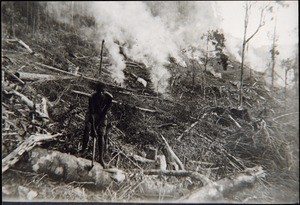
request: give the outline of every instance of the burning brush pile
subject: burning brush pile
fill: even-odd
[[[257,87],[246,87],[245,98],[246,105],[251,105],[257,109],[249,107],[242,111],[229,106],[236,103],[236,95],[237,89],[234,84],[220,81],[212,75],[206,74],[206,85],[204,89],[199,85],[190,89],[188,84],[181,84],[187,79],[172,79],[177,81],[171,89],[169,97],[158,95],[151,84],[145,65],[130,61],[125,70],[127,87],[121,87],[106,79],[106,88],[114,97],[114,102],[109,115],[109,147],[104,159],[111,166],[123,171],[113,170],[115,182],[105,182],[98,179],[84,178],[95,184],[86,186],[93,188],[104,188],[106,183],[118,183],[110,188],[122,192],[122,200],[155,199],[164,192],[164,199],[178,198],[183,201],[222,200],[218,195],[208,196],[203,192],[203,188],[215,190],[219,186],[224,186],[226,191],[218,193],[226,197],[235,193],[228,183],[235,183],[239,186],[252,183],[267,173],[296,168],[295,160],[289,153],[292,145],[287,141],[292,138],[292,131],[283,140],[284,127],[271,128],[274,123],[265,113],[276,103],[262,107],[260,99],[271,100],[267,91],[256,81]],[[39,62],[35,62],[17,71],[12,68],[21,63],[21,55],[6,53],[2,59],[3,67],[2,90],[3,94],[2,109],[2,151],[3,163],[2,172],[12,169],[44,171],[51,176],[67,181],[80,179],[75,172],[67,176],[63,173],[82,166],[78,162],[74,165],[63,165],[65,158],[77,161],[88,160],[83,165],[92,159],[92,143],[89,144],[89,152],[85,159],[76,157],[80,149],[84,126],[84,121],[87,108],[88,96],[94,92],[93,85],[99,80],[83,75],[77,75]],[[35,155],[44,156],[51,155],[55,163],[36,162]],[[45,166],[51,169],[34,170],[36,163],[41,167]],[[61,173],[56,169],[61,166],[69,167]],[[97,165],[92,176],[102,169]],[[223,180],[233,174],[237,174],[236,178]],[[35,56],[29,56],[33,62]],[[211,188],[213,182],[218,184]],[[202,96],[205,88],[205,98]],[[42,148],[35,148],[38,144]],[[124,174],[124,178],[118,176]]]
[[[88,201],[148,201],[205,202],[229,200],[242,201],[247,200],[246,195],[238,196],[237,191],[256,183],[267,190],[283,184],[287,192],[297,189],[299,176],[298,161],[299,129],[296,120],[286,123],[295,112],[291,108],[289,116],[282,100],[272,97],[273,93],[266,89],[259,74],[255,72],[252,77],[244,80],[244,110],[237,109],[239,83],[231,76],[223,78],[208,69],[204,71],[202,63],[191,63],[196,59],[187,59],[184,64],[177,52],[172,53],[174,47],[167,47],[167,51],[179,58],[174,59],[162,54],[166,37],[157,38],[157,47],[153,48],[142,45],[138,48],[127,45],[133,42],[115,42],[113,37],[104,32],[106,39],[100,58],[93,43],[80,37],[69,24],[53,23],[53,31],[38,34],[31,38],[25,35],[23,40],[9,37],[2,40],[2,154],[3,194],[4,199],[46,200],[48,195],[53,197],[49,200]],[[94,85],[99,82],[105,83],[107,92],[113,94],[113,104],[108,116],[108,130],[109,144],[103,160],[111,167],[105,170],[98,162],[90,169],[86,169],[91,163],[93,156],[93,144],[91,139],[88,145],[88,153],[84,156],[78,155],[81,147],[89,96],[94,93]],[[260,201],[266,201],[263,195],[252,189],[253,194],[257,195]],[[60,190],[69,194],[55,195],[53,190]],[[100,15],[109,15],[111,11],[103,10]],[[20,178],[20,182],[13,179],[16,172]],[[145,42],[138,38],[136,44]],[[215,57],[211,57],[211,61],[218,61]],[[43,192],[37,193],[42,186]],[[276,193],[267,197],[275,197]]]

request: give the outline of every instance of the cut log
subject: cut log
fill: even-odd
[[[147,81],[140,77],[139,77],[133,73],[130,73],[130,75],[134,77],[136,80],[137,81],[143,85],[145,88],[147,85]]]
[[[159,167],[161,171],[163,171],[167,170],[167,164],[165,155],[158,155],[157,158],[159,162]]]
[[[145,87],[147,87],[147,81],[142,78],[138,77],[137,80],[139,82]]]
[[[121,170],[115,168],[109,169],[105,169],[98,163],[94,161],[94,166],[90,170],[91,161],[86,159],[81,158],[77,158],[74,156],[69,154],[56,151],[39,148],[38,147],[29,152],[29,159],[25,161],[20,161],[20,165],[18,167],[25,171],[32,171],[37,173],[41,173],[48,174],[51,178],[55,179],[59,179],[68,182],[87,182],[88,184],[92,184],[97,188],[106,188],[114,182],[119,183],[123,182],[126,178],[126,174]]]
[[[40,142],[51,140],[62,134],[49,135],[41,134],[37,134],[31,136],[27,139],[17,148],[3,159],[2,160],[2,173],[3,173],[12,166],[19,161],[22,155],[27,151],[29,151],[35,147],[36,145],[42,143]]]
[[[179,202],[188,203],[211,202],[221,200],[228,196],[233,194],[238,191],[240,191],[250,185],[256,183],[257,179],[261,178],[265,176],[265,172],[263,171],[262,167],[258,166],[255,167],[246,169],[245,171],[229,178],[225,178],[215,182],[207,184],[208,185],[204,186],[197,190],[183,197],[179,200]]]
[[[62,77],[54,75],[42,74],[35,73],[23,72],[19,72],[15,73],[16,76],[22,80],[32,81],[39,80],[54,80],[59,78],[62,79]]]
[[[18,43],[20,44],[29,51],[30,54],[34,54],[34,53],[30,47],[22,41],[23,40],[18,39]]]

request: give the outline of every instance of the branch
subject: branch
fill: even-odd
[[[228,114],[228,117],[235,123],[238,128],[242,128],[239,124],[232,116]]]
[[[199,120],[194,123],[180,135],[177,139],[179,142],[181,140],[185,133],[191,132],[189,131],[200,122]]]
[[[260,22],[256,30],[245,42],[246,45],[257,33],[261,27],[265,25],[265,22],[263,22],[264,16],[263,17],[264,13],[264,12],[267,7],[268,6],[264,7],[261,11],[260,20]]]
[[[275,120],[286,116],[295,114],[299,114],[299,112],[293,112],[291,113],[283,114],[283,115],[273,118],[273,121],[275,121]]]
[[[210,179],[209,179],[205,176],[196,172],[181,170],[176,170],[178,171],[172,170],[145,170],[142,172],[146,175],[162,175],[171,176],[182,177],[186,177],[188,176],[194,179],[202,181],[204,185],[207,185],[212,183]]]
[[[180,160],[176,155],[169,145],[165,138],[164,138],[162,134],[160,134],[161,137],[165,145],[167,151],[171,158],[173,158],[175,161],[179,166],[181,170],[184,170],[185,169],[183,164]]]
[[[4,39],[8,42],[18,42],[20,44],[30,52],[30,54],[34,54],[35,53],[31,50],[33,49],[29,49],[31,48],[21,40],[19,39]]]

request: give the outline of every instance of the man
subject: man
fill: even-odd
[[[107,114],[112,105],[112,101],[113,97],[110,93],[104,91],[105,85],[99,82],[96,86],[96,92],[89,99],[88,111],[87,111],[85,128],[83,138],[83,144],[81,152],[83,155],[87,146],[89,139],[89,133],[94,138],[98,139],[99,157],[99,161],[101,165],[105,168],[107,167],[103,159],[104,152],[105,146],[109,142],[106,134],[107,120]]]

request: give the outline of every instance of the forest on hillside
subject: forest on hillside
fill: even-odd
[[[222,30],[217,28],[202,30],[202,34],[195,35],[188,31],[193,25],[186,22],[198,19],[193,16],[198,7],[193,7],[197,2],[159,2],[120,3],[116,2],[68,2],[9,1],[1,2],[2,108],[2,201],[125,202],[170,202],[181,203],[190,202],[203,203],[207,202],[238,203],[299,203],[299,107],[298,57],[283,59],[280,64],[286,76],[280,76],[275,68],[276,58],[281,52],[274,42],[270,51],[270,66],[267,72],[271,77],[266,78],[266,73],[255,71],[246,61],[247,44],[264,24],[259,24],[256,31],[241,41],[241,61],[226,46],[227,40]],[[89,141],[86,155],[79,154],[82,145],[89,99],[98,83],[105,84],[105,90],[113,96],[112,107],[107,115],[108,123],[107,128],[108,144],[103,158],[109,167],[104,167],[94,159],[93,140]],[[204,15],[211,15],[208,1],[201,3]],[[261,7],[261,13],[270,11],[271,6]],[[277,84],[279,77],[284,81],[283,87]],[[245,11],[250,11],[251,5],[246,4]],[[97,146],[95,153],[97,157],[100,152]]]

